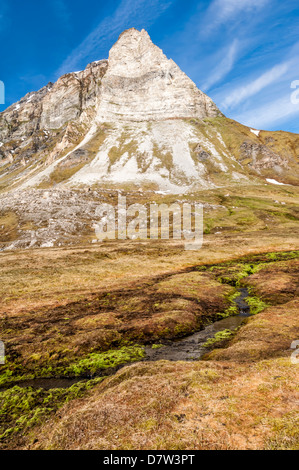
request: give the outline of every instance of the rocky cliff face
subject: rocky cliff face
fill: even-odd
[[[133,29],[123,33],[116,44],[112,48],[109,55],[109,65],[102,82],[101,93],[97,116],[100,121],[145,121],[187,118],[197,118],[214,117],[221,114],[212,100],[199,90],[196,86],[180,69],[172,60],[168,60],[161,50],[153,44],[147,32],[143,30],[140,32]]]
[[[75,188],[79,185],[107,187],[144,187],[179,193],[194,189],[206,189],[236,183],[265,181],[265,178],[277,178],[284,183],[298,184],[298,172],[299,138],[295,135],[284,133],[270,133],[253,131],[224,117],[210,98],[200,91],[172,60],[168,59],[158,47],[153,44],[147,32],[131,29],[124,32],[110,51],[109,59],[91,63],[84,71],[65,75],[54,84],[50,83],[38,92],[29,94],[0,114],[0,189],[5,191],[17,188],[50,188],[54,186],[71,187]]]
[[[38,92],[28,94],[17,103],[11,106],[4,112],[0,113],[0,186],[4,175],[11,175],[7,182],[8,186],[18,180],[19,173],[24,172],[24,179],[28,173],[27,168],[39,167],[59,156],[63,150],[75,142],[80,141],[85,131],[84,127],[95,118],[95,109],[102,77],[107,69],[108,62],[104,60],[88,65],[85,71],[65,75],[54,84],[50,83]]]

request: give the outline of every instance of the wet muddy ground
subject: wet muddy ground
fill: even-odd
[[[166,342],[156,349],[146,345],[145,350],[146,355],[144,361],[157,361],[161,360],[176,361],[192,361],[199,360],[211,349],[204,346],[207,341],[215,336],[216,333],[225,330],[229,330],[233,331],[240,327],[246,318],[250,317],[250,306],[245,302],[249,294],[247,288],[239,288],[240,296],[233,300],[237,304],[239,311],[239,315],[227,317],[213,323],[207,326],[202,330],[178,340]],[[30,387],[37,389],[41,388],[45,390],[50,390],[56,388],[68,388],[75,384],[92,378],[111,375],[117,372],[121,368],[126,366],[127,363],[113,369],[104,370],[92,376],[87,377],[65,378],[42,378],[24,381],[16,385],[23,388]]]
[[[243,323],[245,318],[250,316],[250,308],[246,302],[246,298],[248,295],[248,290],[245,288],[240,288],[240,296],[234,300],[239,309],[239,315],[228,317],[215,322],[202,330],[194,334],[179,340],[171,342],[171,344],[162,347],[158,349],[146,348],[147,360],[154,361],[160,360],[177,361],[184,361],[199,360],[203,355],[207,353],[207,347],[204,346],[209,339],[214,337],[216,333],[227,329],[232,331],[238,328]]]

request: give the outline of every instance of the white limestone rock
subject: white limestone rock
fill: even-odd
[[[194,83],[188,78],[172,60],[168,60],[160,48],[153,44],[146,30],[139,31],[133,28],[124,32],[110,51],[108,69],[102,81],[102,86],[100,102],[97,112],[97,120],[102,121],[128,120],[135,121],[164,120],[174,118],[200,118],[217,116],[221,113],[211,99],[198,89]]]

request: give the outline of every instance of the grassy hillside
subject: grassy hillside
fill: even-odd
[[[141,241],[105,242],[101,244],[1,253],[1,338],[6,344],[6,364],[0,367],[0,439],[2,448],[178,449],[268,449],[298,449],[298,426],[294,404],[298,396],[297,376],[298,366],[290,362],[290,344],[298,337],[298,224],[296,216],[294,188],[268,185],[256,190],[249,186],[241,197],[235,188],[229,188],[225,196],[218,190],[202,193],[202,198],[211,204],[221,200],[223,208],[211,215],[203,249],[186,253],[181,242]],[[236,332],[219,335],[203,360],[191,362],[145,362],[145,346],[155,348],[191,333],[220,318],[236,313],[233,300],[239,287],[248,287],[250,294],[248,301],[256,315]],[[82,380],[68,389],[46,390],[39,381],[49,378]],[[15,218],[9,214],[6,219],[16,226]],[[118,368],[137,362],[117,372]]]

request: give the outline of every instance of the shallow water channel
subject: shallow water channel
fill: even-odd
[[[250,316],[250,306],[245,302],[249,294],[247,288],[239,288],[240,296],[233,300],[237,305],[239,309],[239,315],[231,316],[215,322],[202,330],[184,338],[170,342],[159,349],[154,349],[150,346],[145,347],[146,356],[144,360],[149,361],[167,360],[170,361],[186,361],[199,360],[209,350],[203,345],[218,332],[228,329],[233,331],[239,327],[243,322],[245,318]],[[58,388],[69,388],[74,384],[92,378],[90,377],[78,377],[74,378],[44,378],[25,381],[17,384],[19,386],[23,388],[28,387],[32,387],[35,389],[41,388],[47,390]],[[124,364],[114,369],[100,371],[96,376],[104,376],[111,375],[121,368],[129,364]]]
[[[241,325],[245,318],[250,316],[250,309],[245,299],[249,296],[247,288],[239,288],[240,296],[234,300],[239,309],[239,315],[228,317],[215,322],[202,330],[182,339],[174,341],[170,344],[158,349],[152,349],[147,346],[146,351],[148,356],[147,360],[153,361],[165,359],[171,361],[184,361],[197,360],[207,353],[207,348],[203,345],[218,332],[228,329],[233,331]]]

